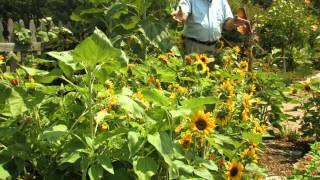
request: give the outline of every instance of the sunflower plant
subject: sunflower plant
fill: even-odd
[[[0,83],[1,95],[0,103],[1,113],[1,144],[0,155],[5,158],[0,163],[1,178],[47,178],[51,177],[85,179],[116,179],[185,179],[190,178],[213,179],[237,179],[264,176],[264,171],[259,165],[258,151],[261,146],[264,127],[254,114],[255,88],[248,80],[253,75],[247,71],[247,60],[240,58],[238,49],[226,49],[220,59],[210,58],[206,54],[194,55],[183,58],[175,51],[147,55],[144,62],[129,60],[125,52],[114,47],[106,35],[97,28],[93,34],[80,43],[74,50],[63,52],[49,52],[48,55],[54,60],[56,69],[49,72],[32,67],[23,66],[14,74],[6,73]],[[18,79],[18,83],[14,85],[9,83],[12,77]],[[219,66],[214,63],[219,61],[224,63]]]

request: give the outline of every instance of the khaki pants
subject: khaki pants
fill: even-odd
[[[185,38],[184,41],[184,51],[185,55],[191,54],[193,53],[197,53],[199,54],[204,53],[208,55],[212,55],[215,54],[216,48],[216,44],[210,45],[210,46],[200,43],[193,41],[189,39]]]

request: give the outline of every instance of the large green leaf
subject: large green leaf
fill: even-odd
[[[100,165],[96,164],[92,165],[89,169],[88,172],[90,179],[91,180],[100,180],[103,176],[103,169]]]
[[[134,132],[135,131],[130,131],[128,134],[128,146],[130,153],[130,157],[133,157],[143,146],[145,141],[143,137],[141,137],[140,133]]]
[[[101,155],[97,157],[97,160],[100,165],[108,172],[112,174],[114,174],[114,169],[112,165],[112,161],[105,155]]]
[[[89,67],[93,69],[97,63],[106,63],[111,65],[112,66],[116,64],[126,65],[128,63],[128,59],[126,55],[123,51],[113,47],[112,43],[111,42],[107,36],[100,30],[99,29],[95,29],[94,33],[83,41],[74,49],[73,54],[73,58],[75,62],[79,62],[84,64],[87,67]]]
[[[17,91],[14,89],[12,89],[11,94],[8,100],[8,104],[10,109],[11,115],[15,117],[22,114],[22,113],[28,111],[27,106],[24,100],[23,94],[21,94]]]
[[[254,144],[258,144],[262,143],[262,136],[264,135],[260,134],[247,132],[245,132],[242,134],[242,138],[251,142],[256,143]]]
[[[148,157],[138,157],[134,162],[133,160],[133,165],[135,172],[137,175],[139,180],[150,180],[152,176],[156,174],[157,173],[158,165],[152,158]]]
[[[61,69],[68,78],[69,78],[73,75],[74,71],[81,69],[81,68],[79,64],[80,63],[76,63],[73,61],[73,57],[71,51],[66,51],[60,52],[50,51],[52,52],[48,52],[47,54],[56,59],[59,60],[58,64]]]
[[[217,102],[217,97],[209,96],[210,97],[205,97],[195,98],[187,100],[181,102],[183,106],[183,107],[192,109],[200,107],[204,105],[211,104],[213,104]]]
[[[68,129],[66,128],[68,127],[62,124],[58,125],[56,125],[49,129],[50,130],[45,130],[42,135],[41,138],[47,139],[52,141],[56,140],[67,133]]]
[[[162,106],[169,106],[170,104],[170,100],[169,102],[168,98],[162,95],[158,92],[152,89],[147,89],[147,88],[142,90],[142,93],[146,99],[152,102],[154,102]]]
[[[145,111],[143,107],[141,106],[136,102],[129,97],[124,95],[118,95],[117,98],[119,102],[123,109],[124,109],[136,117],[141,118],[144,116],[145,116]]]
[[[205,168],[198,168],[194,170],[194,173],[199,176],[207,180],[213,180],[213,177],[209,170],[208,170]]]
[[[1,91],[0,96],[0,111],[3,107],[4,108],[6,101],[10,96],[11,92],[11,88],[8,85],[0,83],[0,93]]]
[[[24,66],[19,66],[26,71],[29,75],[34,76],[41,76],[49,74],[49,72],[33,68],[31,68]]]
[[[45,75],[39,76],[35,76],[36,81],[42,83],[48,84],[53,82],[55,80],[59,78],[63,75],[63,73],[60,69],[56,68],[57,69],[54,69],[49,73]]]
[[[192,174],[194,170],[194,167],[186,164],[183,162],[178,160],[174,160],[173,163],[172,167],[176,169],[178,169],[189,174]]]
[[[168,164],[171,164],[173,155],[173,145],[172,141],[167,133],[163,132],[157,132],[154,134],[149,134],[147,137],[148,142],[154,146]]]
[[[94,140],[94,144],[95,146],[100,144],[112,137],[115,136],[117,136],[125,134],[129,132],[129,130],[125,128],[118,128],[111,131],[109,131],[99,134]]]
[[[8,179],[10,179],[11,176],[8,171],[3,168],[3,165],[0,165],[0,179],[5,179],[3,180]]]

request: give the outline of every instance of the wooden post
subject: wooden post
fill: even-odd
[[[3,34],[4,30],[2,22],[2,18],[0,18],[0,42],[4,42],[4,39]]]
[[[12,19],[11,18],[8,20],[7,29],[9,33],[8,38],[8,42],[12,42],[13,40],[14,35],[13,34],[14,27],[14,23]]]

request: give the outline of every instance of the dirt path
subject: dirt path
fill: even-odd
[[[294,143],[290,142],[285,139],[274,139],[270,140],[264,140],[265,148],[264,152],[260,154],[260,161],[263,166],[267,169],[269,173],[269,177],[266,178],[266,180],[279,180],[286,179],[292,168],[294,163],[306,153],[309,151],[308,142],[298,141]],[[286,121],[281,124],[286,128],[287,133],[294,132],[299,132],[299,128],[301,127],[301,123],[303,119],[303,112],[296,108],[299,104],[285,103],[283,107],[284,112],[297,118],[298,120],[294,122],[292,121]],[[311,79],[316,78],[320,78],[320,72],[315,73],[317,74],[297,82],[303,83]]]

